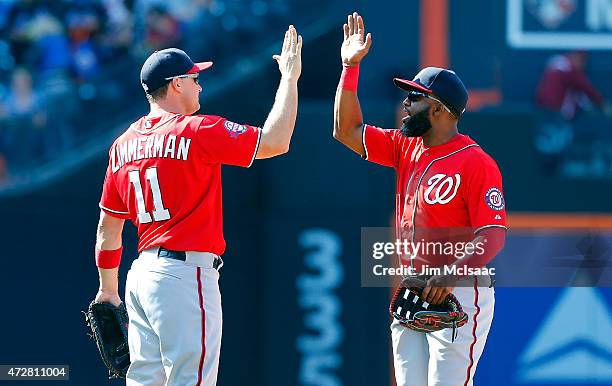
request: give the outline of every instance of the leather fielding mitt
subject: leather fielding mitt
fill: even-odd
[[[124,302],[117,307],[109,303],[97,303],[93,300],[84,314],[86,323],[91,330],[91,334],[87,334],[95,341],[103,361],[109,371],[109,379],[118,378],[125,378],[130,363],[129,350],[127,338],[128,334],[128,315]]]
[[[422,299],[422,292],[427,283],[423,280],[418,278],[406,278],[395,292],[391,302],[389,310],[391,315],[402,325],[413,330],[421,332],[433,332],[448,328],[452,328],[452,342],[456,337],[456,329],[466,324],[468,319],[467,315],[463,310],[460,303],[452,293],[447,295],[446,299],[441,304],[433,305],[428,303]]]

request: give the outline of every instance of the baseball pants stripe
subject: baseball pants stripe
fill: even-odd
[[[199,302],[201,313],[201,347],[202,345],[200,359],[198,370],[198,381],[197,386],[200,386],[202,381],[202,372],[204,361],[206,354],[206,345],[205,341],[206,333],[206,326],[205,319],[206,321],[206,316],[202,291],[201,272],[201,268],[197,266],[197,272],[198,292]]]
[[[474,305],[476,309],[476,311],[473,318],[474,324],[472,331],[472,335],[473,339],[472,343],[470,346],[470,353],[469,357],[470,359],[470,363],[467,369],[466,379],[463,386],[468,386],[469,383],[472,377],[471,370],[474,365],[474,347],[477,341],[477,337],[476,333],[478,324],[478,316],[480,312],[480,308],[478,304],[479,293],[478,288],[478,280],[479,279],[475,278],[475,283],[474,287],[475,293]]]
[[[189,385],[212,386],[216,385],[222,330],[222,315],[221,300],[218,284],[219,272],[211,267],[202,267],[178,260],[157,257],[157,253],[148,253],[144,251],[134,262],[129,272],[126,287],[126,303],[130,320],[128,335],[131,362],[126,381],[127,386],[179,386]]]

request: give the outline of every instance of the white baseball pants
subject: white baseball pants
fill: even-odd
[[[219,272],[212,266],[215,255],[199,252],[186,252],[186,262],[157,256],[158,248],[151,248],[141,253],[138,259],[134,261],[127,277],[125,300],[130,320],[128,334],[131,364],[126,377],[126,386],[151,386],[155,385],[180,386],[190,385],[205,386],[216,386],[222,331],[222,314],[221,299],[218,284]]]
[[[471,386],[477,365],[483,351],[492,321],[494,310],[494,289],[487,287],[456,287],[453,293],[457,297],[468,317],[468,322],[462,327],[457,329],[457,338],[451,343],[452,328],[430,333],[421,333],[402,326],[395,320],[391,325],[391,331],[396,382],[398,386]]]

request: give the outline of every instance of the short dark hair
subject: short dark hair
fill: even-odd
[[[168,87],[170,83],[171,82],[169,82],[150,93],[146,93],[146,96],[149,102],[156,102],[166,97],[168,91]]]

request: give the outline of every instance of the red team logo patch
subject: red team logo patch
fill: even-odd
[[[493,187],[488,190],[485,196],[485,200],[487,204],[491,209],[499,211],[505,208],[505,204],[504,199],[501,191],[497,188]]]
[[[244,125],[238,124],[230,121],[226,121],[225,120],[224,125],[226,129],[230,134],[230,138],[235,138],[244,133],[248,130],[247,129]]]

